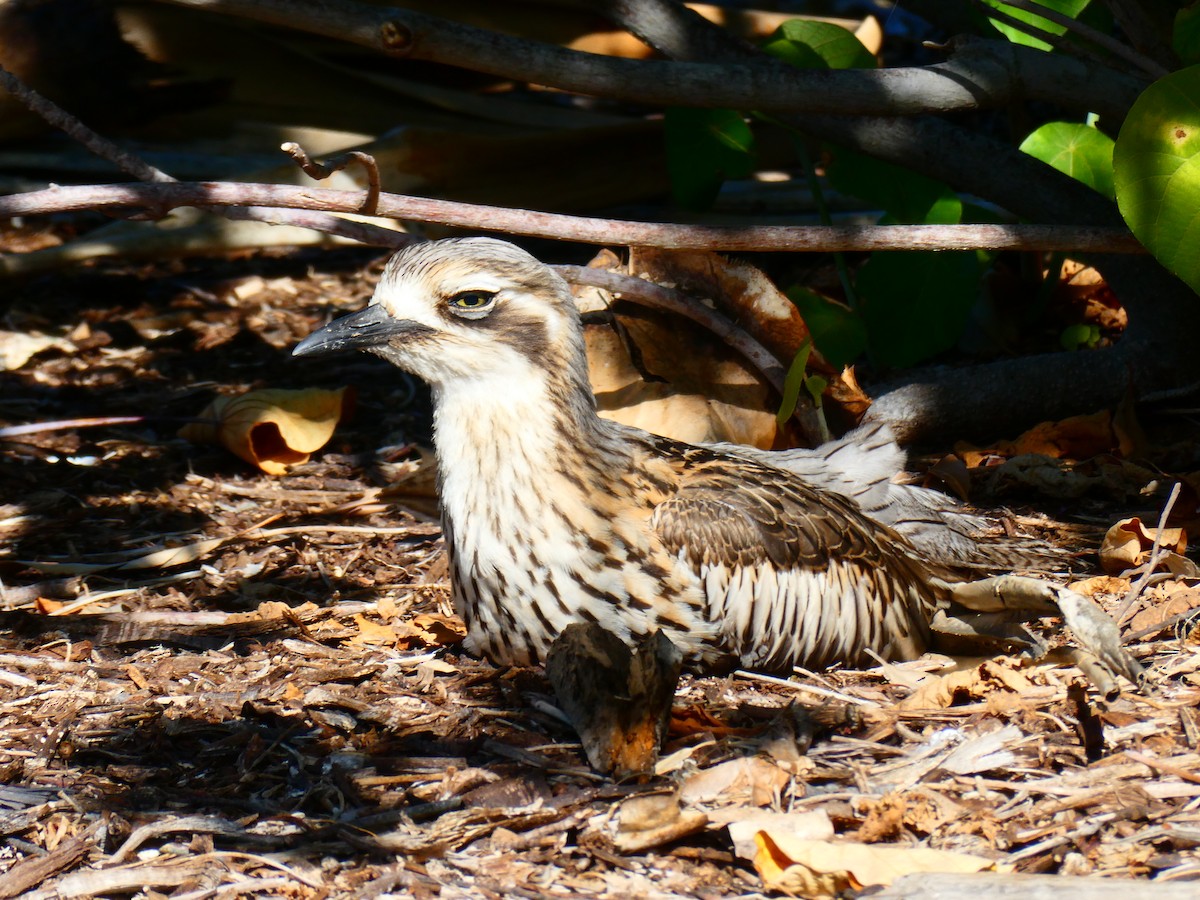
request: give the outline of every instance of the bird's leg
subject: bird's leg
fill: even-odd
[[[1054,583],[1022,576],[1006,575],[955,585],[945,585],[952,603],[977,613],[1002,614],[1011,622],[1014,614],[1025,618],[1060,614],[1079,644],[1079,650],[1067,654],[1104,693],[1111,694],[1117,674],[1123,676],[1140,688],[1145,686],[1145,672],[1139,662],[1123,648],[1117,624],[1091,599]],[[947,615],[950,620],[964,617]]]

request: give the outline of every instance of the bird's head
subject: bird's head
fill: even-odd
[[[422,243],[403,249],[388,262],[369,307],[334,321],[312,334],[294,348],[293,356],[314,355],[351,349],[368,350],[441,389],[465,382],[486,383],[501,388],[505,382],[516,384],[556,371],[565,374],[584,367],[579,320],[567,285],[557,274],[515,245],[488,238],[464,238]]]

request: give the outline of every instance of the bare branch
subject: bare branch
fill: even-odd
[[[347,0],[326,0],[319,4],[297,4],[288,0],[160,0],[174,4],[253,19],[352,42],[395,57],[453,65],[502,77],[630,102],[658,105],[705,106],[838,115],[911,115],[1004,106],[1021,96],[1049,99],[1071,109],[1098,112],[1119,122],[1144,84],[1111,69],[1000,42],[971,39],[956,43],[954,59],[933,66],[868,70],[800,70],[765,56],[749,56],[722,63],[622,59],[596,55],[496,33],[404,9],[372,6]]]
[[[379,194],[378,215],[476,229],[602,245],[644,246],[734,251],[784,251],[963,250],[980,249],[1045,251],[1060,250],[1139,254],[1146,252],[1132,235],[1120,228],[1079,228],[1033,225],[807,226],[752,226],[740,227],[650,223],[558,214],[383,193]],[[34,215],[85,209],[167,209],[179,207],[256,207],[353,212],[362,205],[362,193],[296,186],[240,183],[171,183],[65,187],[0,197],[0,216]],[[394,247],[407,243],[412,237],[376,227],[364,242]]]

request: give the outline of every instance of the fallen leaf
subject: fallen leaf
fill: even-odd
[[[1112,576],[1137,567],[1148,559],[1156,542],[1165,550],[1180,554],[1186,550],[1187,538],[1182,528],[1167,528],[1160,531],[1156,528],[1147,528],[1138,516],[1121,520],[1112,526],[1105,535],[1100,550],[1100,561],[1103,569]]]
[[[1167,582],[1157,586],[1151,593],[1151,605],[1137,613],[1128,624],[1129,630],[1137,632],[1159,625],[1175,616],[1200,606],[1200,588],[1191,586],[1178,582]]]
[[[1007,871],[1011,868],[981,857],[929,848],[876,845],[795,839],[785,833],[776,834],[760,831],[756,837],[757,850],[752,860],[766,888],[796,893],[806,897],[824,897],[872,886],[885,886],[901,876],[918,872],[971,873],[989,870]]]
[[[1097,270],[1078,261],[1068,259],[1063,262],[1055,292],[1056,296],[1067,304],[1077,320],[1095,324],[1107,332],[1122,332],[1128,324],[1128,314],[1114,293]]]
[[[307,462],[311,455],[329,441],[338,423],[348,417],[353,401],[351,389],[344,388],[332,391],[318,389],[253,391],[234,398],[220,397],[213,401],[198,417],[214,421],[185,425],[179,432],[181,437],[197,443],[220,443],[238,456],[269,474],[282,476],[293,466]]]
[[[1127,578],[1123,578],[1106,575],[1107,576],[1097,576],[1070,583],[1067,587],[1073,591],[1088,597],[1094,597],[1107,594],[1116,595],[1123,595],[1128,592],[1131,586],[1131,581]]]
[[[609,293],[593,288],[576,289],[577,302],[583,312],[605,312],[607,321],[591,323],[585,328],[590,373],[601,416],[688,442],[727,441],[771,449],[796,446],[798,436],[790,423],[781,428],[774,419],[780,398],[762,374],[709,330],[680,315],[618,302]],[[795,305],[760,271],[711,252],[634,250],[625,266],[614,253],[603,251],[589,264],[594,268],[615,271],[681,290],[738,325],[765,348],[784,372],[810,334]],[[843,395],[849,403],[860,404],[860,393],[842,383],[840,375],[814,354],[808,366],[830,384],[826,399],[836,404]]]
[[[714,811],[709,814],[710,821],[715,824],[726,824],[737,854],[745,859],[753,859],[757,848],[756,839],[760,831],[775,834],[787,833],[796,839],[825,841],[832,839],[835,833],[833,824],[827,811],[822,809],[801,811],[784,812],[745,807],[731,807]]]
[[[705,803],[719,801],[726,803],[750,803],[756,806],[765,806],[772,803],[789,782],[791,776],[772,762],[756,757],[743,757],[723,763],[695,774],[684,780],[680,789],[680,799],[685,803]]]
[[[931,676],[921,682],[916,690],[897,705],[903,709],[927,709],[946,708],[966,699],[977,700],[999,687],[1018,694],[1027,693],[1033,686],[1029,679],[999,660],[989,660],[976,667],[954,671],[944,675]]]
[[[47,349],[56,349],[68,354],[77,348],[69,341],[61,338],[44,335],[0,330],[0,371],[9,371],[21,368],[33,356]]]
[[[428,613],[424,613],[413,617],[412,624],[419,631],[419,635],[425,644],[431,646],[445,646],[457,643],[466,636],[466,628],[462,620],[457,617]]]
[[[358,628],[357,633],[349,640],[350,644],[366,646],[394,646],[397,641],[397,633],[391,626],[374,622],[359,614],[354,615],[354,621]]]

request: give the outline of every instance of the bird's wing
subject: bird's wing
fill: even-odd
[[[906,540],[886,527],[865,517],[848,498],[814,488],[787,472],[743,458],[716,453],[699,458],[693,453],[681,472],[678,491],[655,508],[649,523],[667,551],[702,580],[711,618],[723,623],[728,643],[747,666],[774,668],[797,664],[814,667],[868,661],[867,649],[891,657],[911,657],[923,651],[936,594],[927,573]]]

